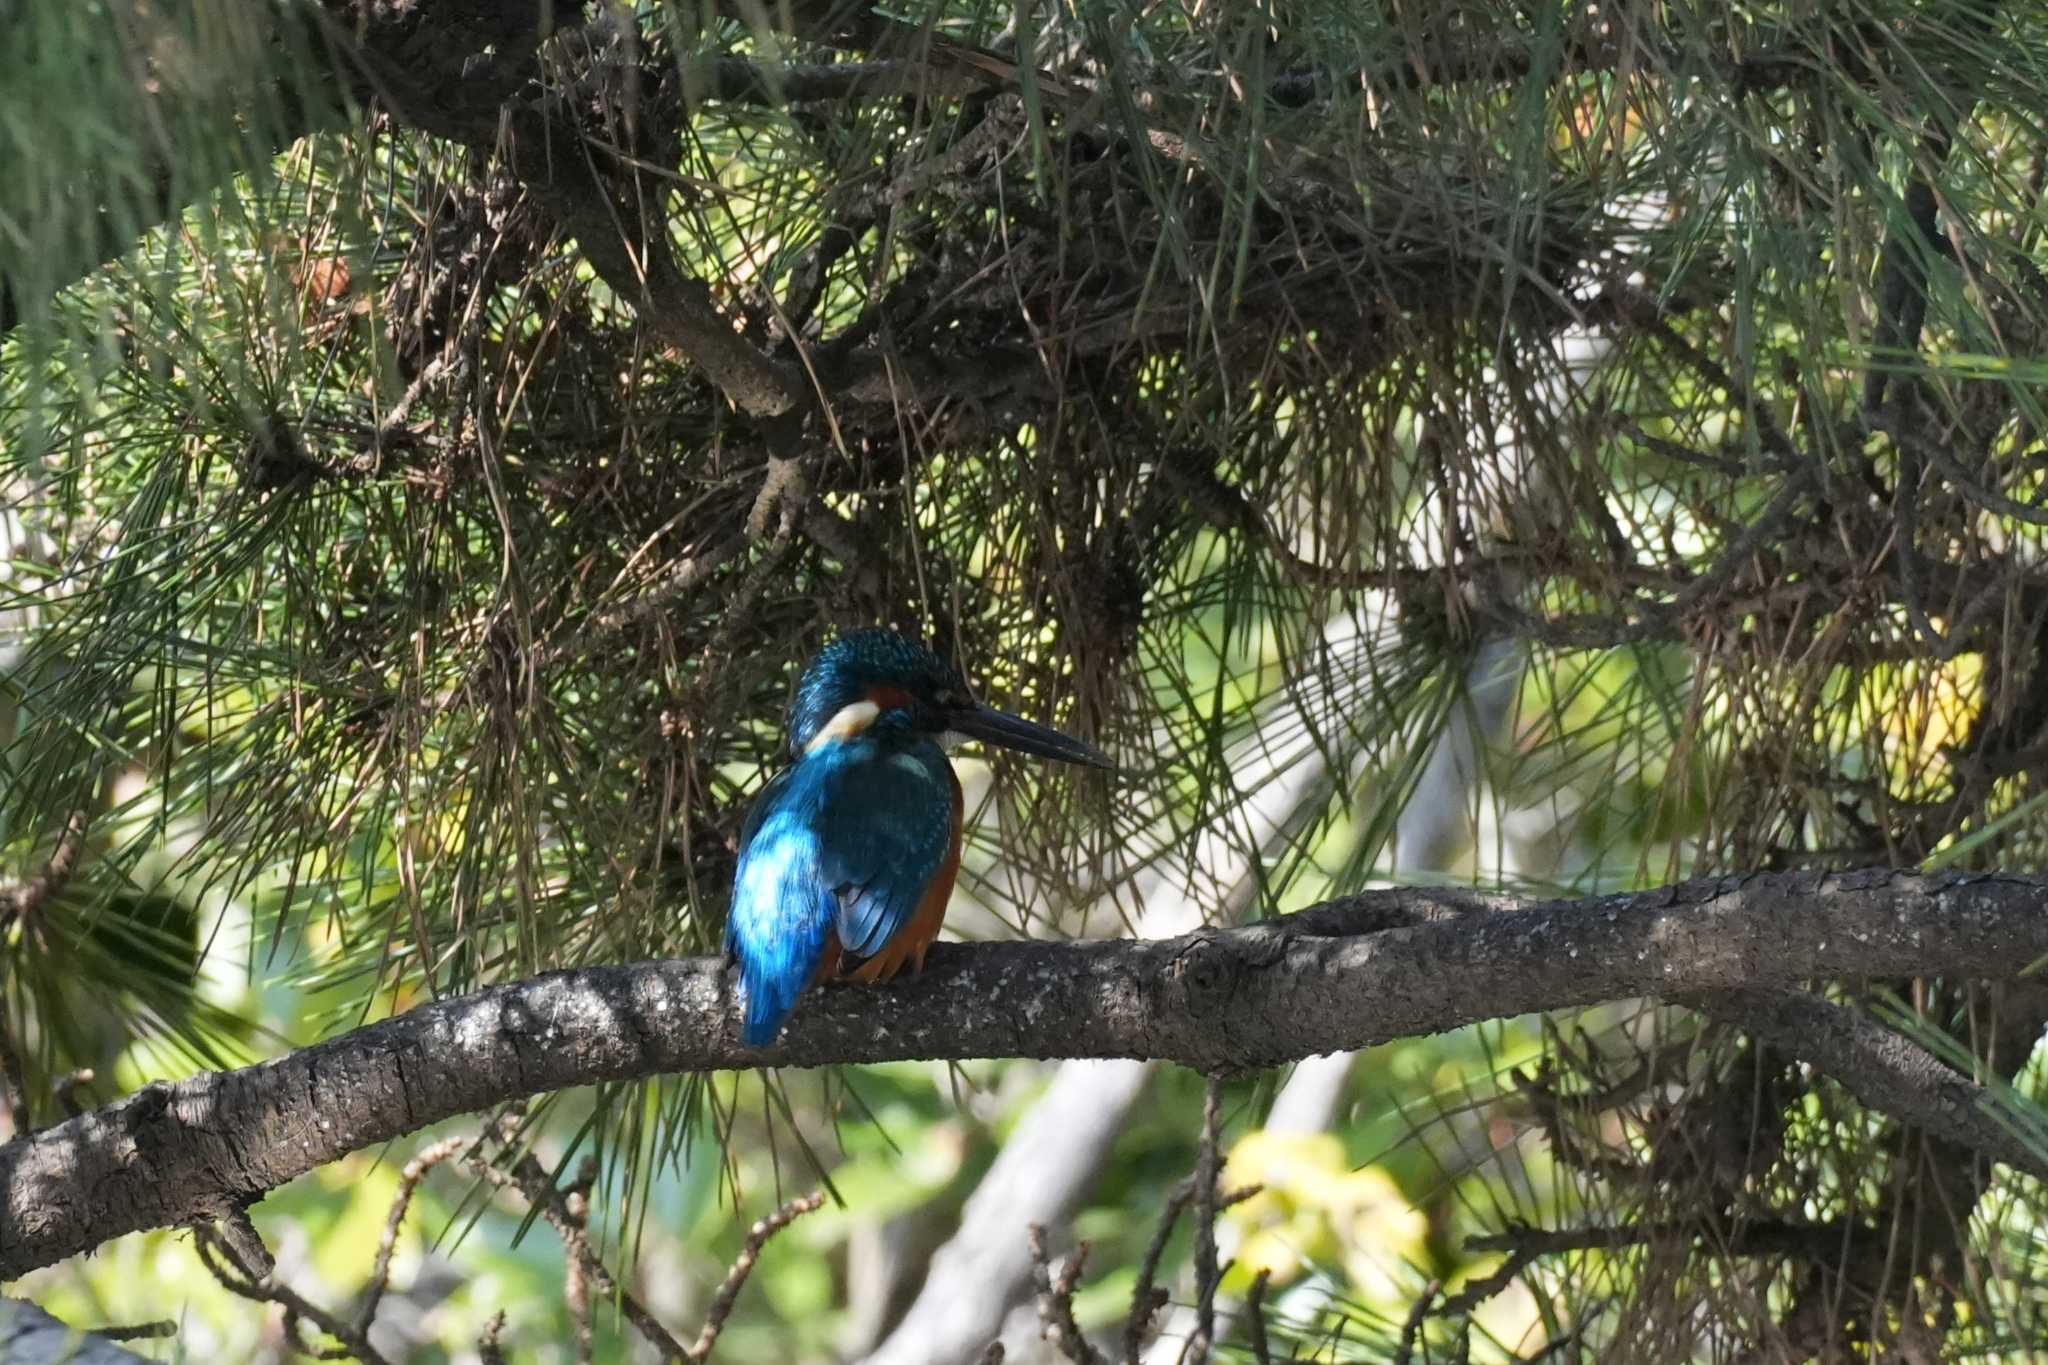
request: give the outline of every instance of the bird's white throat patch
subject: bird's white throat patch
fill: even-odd
[[[880,713],[880,707],[873,701],[864,700],[849,704],[834,714],[806,746],[806,752],[814,752],[826,743],[844,741],[858,736],[870,726]]]

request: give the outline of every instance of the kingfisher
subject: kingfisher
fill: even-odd
[[[752,1047],[772,1044],[802,991],[814,981],[842,976],[869,983],[890,980],[907,964],[918,970],[942,923],[959,865],[964,798],[945,751],[958,740],[973,739],[1044,758],[1103,768],[1114,766],[1101,750],[1069,736],[975,702],[957,668],[924,645],[884,628],[850,631],[827,645],[804,670],[789,717],[792,763],[771,780],[756,799],[743,829],[725,940],[727,956],[738,959],[745,1009],[742,1039]]]

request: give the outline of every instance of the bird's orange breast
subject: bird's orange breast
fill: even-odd
[[[951,824],[947,854],[934,874],[918,906],[904,927],[876,954],[846,975],[853,980],[865,983],[887,981],[897,975],[907,960],[916,972],[922,970],[926,952],[942,926],[959,869],[964,810],[963,792],[956,777],[947,771],[951,786]]]

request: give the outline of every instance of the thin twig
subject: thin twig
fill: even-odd
[[[467,312],[459,333],[444,344],[442,351],[425,365],[377,425],[369,452],[372,457],[380,453],[385,442],[391,439],[408,420],[412,411],[426,391],[445,377],[455,377],[459,382],[458,370],[473,360],[472,344],[479,328],[487,315],[483,309],[472,306]]]
[[[274,1277],[274,1264],[259,1274],[215,1227],[195,1226],[195,1244],[203,1264],[219,1283],[231,1293],[251,1301],[273,1303],[283,1307],[287,1338],[299,1348],[298,1319],[308,1320],[344,1347],[348,1353],[366,1365],[390,1365],[368,1340],[368,1335],[314,1304]],[[223,1217],[221,1227],[231,1226],[231,1220]],[[270,1260],[267,1249],[260,1254],[265,1261]]]
[[[775,536],[787,538],[809,497],[809,485],[800,460],[770,454],[766,472],[747,519],[747,532],[755,539],[769,538],[771,518],[776,518]]]
[[[444,1139],[421,1150],[402,1168],[400,1185],[389,1210],[370,1278],[356,1317],[357,1329],[367,1332],[388,1286],[392,1260],[402,1223],[418,1185],[429,1170],[482,1138],[459,1136]]]
[[[93,1068],[79,1068],[59,1078],[53,1088],[53,1098],[68,1118],[77,1118],[82,1111],[77,1099],[77,1093],[80,1088],[93,1082],[97,1078]]]
[[[1192,1180],[1182,1180],[1168,1193],[1166,1205],[1139,1267],[1130,1313],[1126,1321],[1123,1341],[1125,1365],[1140,1365],[1146,1336],[1156,1315],[1170,1299],[1165,1290],[1156,1287],[1157,1268],[1174,1227],[1193,1196],[1194,1189]]]
[[[1487,1300],[1505,1289],[1526,1270],[1535,1257],[1535,1252],[1518,1247],[1507,1258],[1502,1265],[1489,1275],[1471,1281],[1464,1285],[1458,1293],[1447,1298],[1440,1308],[1441,1315],[1452,1315],[1471,1311]]]
[[[1261,1268],[1257,1274],[1247,1294],[1246,1307],[1249,1342],[1256,1365],[1272,1365],[1264,1312],[1263,1300],[1267,1289],[1271,1272],[1269,1268]]]
[[[177,1334],[177,1323],[171,1320],[158,1320],[129,1325],[105,1326],[92,1329],[92,1335],[111,1341],[122,1341],[171,1338]]]
[[[1080,1243],[1056,1279],[1052,1273],[1043,1225],[1033,1223],[1028,1226],[1027,1240],[1033,1263],[1033,1282],[1037,1293],[1042,1338],[1051,1341],[1075,1365],[1106,1365],[1101,1355],[1087,1340],[1074,1316],[1073,1297],[1087,1257],[1088,1243]]]
[[[1571,1358],[1565,1354],[1579,1343],[1583,1336],[1606,1311],[1606,1304],[1596,1302],[1581,1312],[1579,1319],[1567,1332],[1548,1342],[1531,1355],[1519,1357],[1520,1365],[1536,1365],[1553,1357]],[[1469,1331],[1461,1341],[1461,1352],[1469,1352]]]
[[[564,1300],[571,1317],[577,1365],[592,1365],[594,1348],[594,1329],[590,1297],[590,1258],[573,1256],[568,1259],[565,1273]]]
[[[730,1268],[714,1297],[698,1337],[688,1352],[692,1360],[702,1361],[709,1356],[741,1291],[767,1242],[799,1217],[816,1211],[825,1201],[825,1191],[819,1190],[789,1201],[750,1228],[744,1247]]]
[[[587,1234],[588,1195],[598,1173],[595,1161],[586,1158],[569,1187],[557,1188],[531,1153],[518,1160],[509,1174],[472,1155],[466,1163],[495,1187],[518,1189],[561,1235],[570,1265],[566,1291],[577,1325],[579,1357],[591,1349],[590,1309],[591,1291],[618,1302],[624,1315],[665,1360],[704,1361],[711,1353],[738,1297],[767,1242],[796,1219],[823,1206],[823,1190],[790,1201],[752,1226],[743,1248],[718,1289],[696,1343],[684,1348],[634,1297],[615,1282],[590,1245]],[[500,1137],[510,1142],[515,1130],[501,1124]]]
[[[1510,1073],[1510,1079],[1518,1093],[1530,1102],[1548,1147],[1560,1161],[1576,1170],[1605,1181],[1621,1184],[1637,1184],[1646,1178],[1646,1168],[1626,1156],[1617,1156],[1603,1148],[1591,1147],[1574,1133],[1567,1110],[1582,1108],[1554,1091],[1543,1077],[1532,1077],[1518,1069]]]
[[[1219,1132],[1221,1117],[1221,1079],[1211,1076],[1205,1094],[1202,1131],[1193,1183],[1197,1218],[1194,1264],[1196,1279],[1197,1327],[1188,1358],[1198,1363],[1207,1360],[1215,1339],[1215,1298],[1220,1279],[1216,1233],[1220,1171]]]
[[[732,536],[674,563],[661,581],[631,601],[595,613],[586,629],[578,639],[578,645],[590,643],[598,634],[612,632],[651,620],[668,610],[680,599],[706,582],[748,544],[742,537]]]
[[[1513,1225],[1499,1233],[1466,1238],[1465,1251],[1522,1253],[1532,1257],[1575,1251],[1615,1249],[1654,1243],[1711,1239],[1716,1249],[1735,1255],[1800,1255],[1839,1249],[1845,1242],[1859,1237],[1876,1238],[1877,1230],[1866,1224],[1831,1222],[1752,1222],[1721,1231],[1703,1223],[1647,1222],[1610,1226],[1585,1226],[1550,1229]]]
[[[937,70],[930,61],[897,59],[808,65],[756,63],[734,56],[695,60],[683,68],[682,91],[686,101],[753,104],[773,107],[823,101],[884,99],[893,97],[950,98],[1001,87],[995,73],[963,65]]]
[[[16,918],[32,915],[67,884],[76,870],[83,847],[87,824],[85,811],[75,809],[68,817],[56,848],[41,871],[22,882],[0,890],[0,928],[4,928]]]
[[[68,882],[78,866],[86,831],[86,813],[80,809],[70,813],[54,851],[39,873],[11,886],[0,887],[0,932],[4,932],[16,919],[32,915]],[[12,1032],[7,1026],[4,1009],[0,1009],[0,1085],[5,1088],[13,1137],[23,1137],[33,1131],[28,1095],[26,1070]]]
[[[594,1358],[594,1328],[586,1263],[571,1260],[565,1282],[565,1299],[572,1312],[578,1365],[590,1365]],[[598,1169],[595,1157],[585,1156],[580,1163],[576,1174],[562,1190],[563,1208],[576,1227],[587,1233],[589,1217],[589,1195],[595,1184]]]
[[[500,1309],[487,1322],[478,1340],[477,1347],[481,1365],[507,1365],[500,1339],[506,1320],[506,1313]]]
[[[1431,1306],[1441,1291],[1441,1281],[1432,1279],[1412,1305],[1404,1322],[1399,1344],[1391,1359],[1391,1365],[1409,1365],[1424,1322],[1431,1314]]]
[[[516,1161],[510,1173],[476,1155],[466,1158],[465,1165],[497,1188],[513,1190],[523,1195],[547,1220],[561,1239],[570,1264],[581,1266],[581,1273],[599,1296],[617,1302],[623,1315],[666,1362],[691,1359],[673,1335],[629,1292],[616,1283],[591,1246],[584,1229],[571,1212],[566,1197],[530,1153]]]

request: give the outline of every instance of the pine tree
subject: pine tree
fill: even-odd
[[[1345,1163],[1365,1159],[1436,1227],[1388,1273],[1264,1261],[1286,1189],[1231,1205],[1276,1088],[1250,1068],[1466,1020],[1455,980],[1428,983],[1450,1013],[1291,1021],[1160,975],[1140,1004],[1218,1001],[1209,1028],[1116,1050],[1107,1014],[1030,1024],[1004,1056],[1165,1057],[1231,1076],[1123,1074],[1120,1123],[1041,1154],[1072,1166],[1053,1242],[1084,1188],[1130,1216],[1081,1273],[1046,1249],[1035,1267],[1050,1335],[1073,1358],[1125,1346],[1073,1317],[1076,1283],[1170,1284],[1179,1319],[1138,1296],[1128,1333],[1361,1358],[1904,1359],[2033,1349],[2046,1143],[2028,1064],[2048,1011],[2021,949],[2047,828],[2048,571],[2041,566],[2045,17],[2019,4],[1415,4],[778,6],[34,0],[0,14],[0,537],[0,846],[17,878],[0,907],[0,1056],[16,1139],[0,1156],[16,1218],[62,1117],[160,1077],[231,1067],[538,974],[715,952],[746,802],[784,757],[780,721],[797,667],[835,631],[881,621],[932,640],[993,700],[1111,748],[1117,776],[968,763],[971,846],[951,924],[973,941],[1165,935],[1323,906],[1283,930],[1187,940],[1301,951],[1301,935],[1472,945],[1440,971],[1507,962],[1484,917],[1711,876],[1729,881],[1574,914],[1668,914],[1650,956],[1531,974],[1495,1013],[1558,1009],[1415,1046],[1429,1071],[1355,1073],[1325,1196],[1382,1209]],[[744,1078],[589,1061],[565,1041],[545,1097],[496,1077],[477,1147],[433,1149],[471,1179],[520,1190],[598,1265],[630,1266],[658,1181],[709,1159],[744,1216],[847,1162],[873,1131],[955,1112],[945,1090],[849,1068]],[[824,1010],[785,1061],[979,1056],[965,949],[926,982]],[[874,1347],[923,1273],[916,1259],[838,1345],[760,1305],[717,1313],[796,1354]],[[264,1277],[239,1196],[201,1189],[213,1265],[254,1294]],[[976,1309],[990,1339],[1034,1268],[1021,1224]],[[1142,1272],[1155,1214],[1188,1170],[1188,1235]],[[1684,932],[1688,896],[1755,950],[1732,968]],[[1471,888],[1335,903],[1421,871]],[[973,1185],[964,1173],[932,1197],[928,1242]],[[1510,1299],[1540,1331],[1493,1339]],[[1869,865],[1936,879],[1824,880]],[[361,1352],[361,1326],[307,1319]],[[707,963],[660,979],[712,991]],[[888,1008],[911,1043],[873,1040]]]

